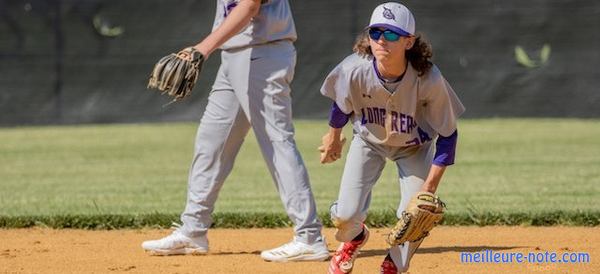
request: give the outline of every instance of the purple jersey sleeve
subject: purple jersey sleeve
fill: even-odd
[[[343,112],[341,110],[338,106],[337,103],[333,102],[330,115],[329,125],[334,128],[341,128],[345,126],[349,120],[351,116],[351,114],[346,114]]]
[[[443,166],[448,166],[454,164],[456,146],[457,142],[457,129],[449,137],[445,137],[440,134],[436,142],[436,150],[433,162],[434,165]]]

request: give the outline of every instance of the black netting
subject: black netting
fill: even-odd
[[[199,120],[220,59],[215,54],[209,59],[192,97],[162,109],[168,99],[145,89],[149,72],[157,58],[196,42],[211,30],[215,1],[171,0],[167,1],[107,0],[0,0],[0,125],[60,123],[127,122]],[[465,117],[517,116],[524,117],[600,117],[600,72],[597,66],[600,62],[600,2],[592,0],[568,1],[548,0],[517,1],[413,0],[404,2],[415,14],[418,28],[433,45],[435,61],[468,108]],[[298,32],[298,62],[293,89],[295,117],[325,118],[330,104],[318,91],[324,77],[350,50],[356,34],[367,24],[371,11],[381,1],[349,0],[311,1],[291,0]]]

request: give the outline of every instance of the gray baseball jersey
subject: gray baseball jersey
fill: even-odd
[[[374,67],[374,63],[372,59],[353,54],[344,59],[327,77],[321,89],[321,93],[335,101],[341,110],[347,114],[354,113],[352,120],[354,129],[366,140],[372,143],[398,147],[421,145],[434,139],[437,135],[448,136],[452,134],[456,128],[457,118],[466,110],[448,83],[443,77],[437,67],[433,66],[430,72],[421,77],[417,77],[417,71],[409,64],[402,80],[393,92],[388,91],[379,80]]]
[[[355,136],[351,142],[341,182],[338,199],[330,208],[331,217],[337,222],[338,228],[335,236],[339,241],[346,242],[351,240],[362,231],[362,224],[366,218],[371,199],[371,191],[386,164],[386,159],[393,159],[397,167],[402,197],[396,215],[401,216],[411,198],[420,190],[429,173],[436,146],[432,142],[438,135],[449,136],[456,130],[457,118],[465,111],[464,107],[437,67],[433,66],[429,72],[422,76],[409,64],[401,81],[396,85],[384,85],[378,77],[374,60],[353,54],[341,62],[327,77],[321,89],[321,93],[335,101],[341,111],[347,114],[353,113],[352,120]],[[403,272],[407,270],[410,259],[423,240],[390,248],[390,254],[399,270]]]
[[[288,40],[295,41],[297,37],[295,26],[288,1],[286,0],[263,0],[260,11],[242,31],[230,39],[219,48],[224,50],[228,50],[266,43],[279,40]],[[217,9],[213,26],[213,30],[218,27],[238,4],[240,0],[217,0]]]

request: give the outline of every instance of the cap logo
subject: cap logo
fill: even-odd
[[[383,7],[384,11],[383,12],[383,17],[389,20],[395,20],[395,16],[392,12],[391,9],[389,9],[384,6]]]

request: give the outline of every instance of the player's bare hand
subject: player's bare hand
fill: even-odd
[[[342,152],[343,146],[346,142],[346,138],[340,133],[338,138],[337,134],[333,134],[332,132],[329,132],[322,137],[322,145],[317,148],[321,153],[320,158],[320,162],[323,164],[334,162],[342,157]]]

